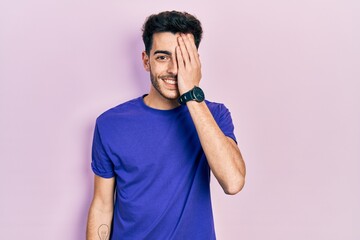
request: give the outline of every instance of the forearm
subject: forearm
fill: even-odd
[[[244,184],[245,174],[245,165],[239,150],[235,142],[224,135],[214,119],[205,102],[188,101],[187,105],[194,123],[203,149],[208,161],[210,167],[215,176],[224,190],[228,194],[235,194],[241,190]],[[199,84],[201,77],[201,65],[198,52],[194,42],[194,38],[192,34],[182,34],[178,39],[178,45],[176,48],[176,55],[178,70],[177,79],[180,96]]]
[[[86,238],[88,240],[108,240],[110,236],[111,225],[113,216],[113,208],[110,206],[106,207],[95,201],[93,201],[89,210]]]
[[[208,163],[214,175],[217,179],[225,192],[228,194],[235,194],[241,190],[245,181],[245,165],[240,152],[234,141],[226,137],[218,126],[205,102],[197,103],[199,102],[191,101],[187,103],[187,104],[194,123],[203,149],[208,161]]]

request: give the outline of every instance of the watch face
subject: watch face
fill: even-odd
[[[195,100],[199,102],[203,101],[205,97],[204,94],[204,93],[201,88],[197,87],[196,86],[193,90],[193,94],[195,98]]]

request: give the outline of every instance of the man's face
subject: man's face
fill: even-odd
[[[150,74],[152,85],[150,93],[169,100],[176,100],[179,96],[179,92],[177,82],[177,74],[178,68],[176,58],[175,50],[178,45],[177,39],[179,36],[179,34],[174,34],[170,32],[154,33],[153,36],[153,42],[149,57],[144,51],[143,56],[144,66],[146,70],[150,72]]]

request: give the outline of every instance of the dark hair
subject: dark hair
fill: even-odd
[[[194,34],[195,44],[198,49],[202,37],[202,33],[203,33],[200,21],[196,17],[186,12],[170,11],[166,11],[151,15],[146,19],[142,29],[143,33],[142,37],[145,46],[145,50],[148,56],[152,47],[153,39],[153,34],[161,32],[182,33],[190,33]]]

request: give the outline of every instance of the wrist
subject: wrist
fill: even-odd
[[[204,101],[205,97],[204,93],[200,87],[194,86],[192,89],[184,93],[178,98],[178,102],[181,104],[185,104],[190,101],[193,101],[200,102]]]

